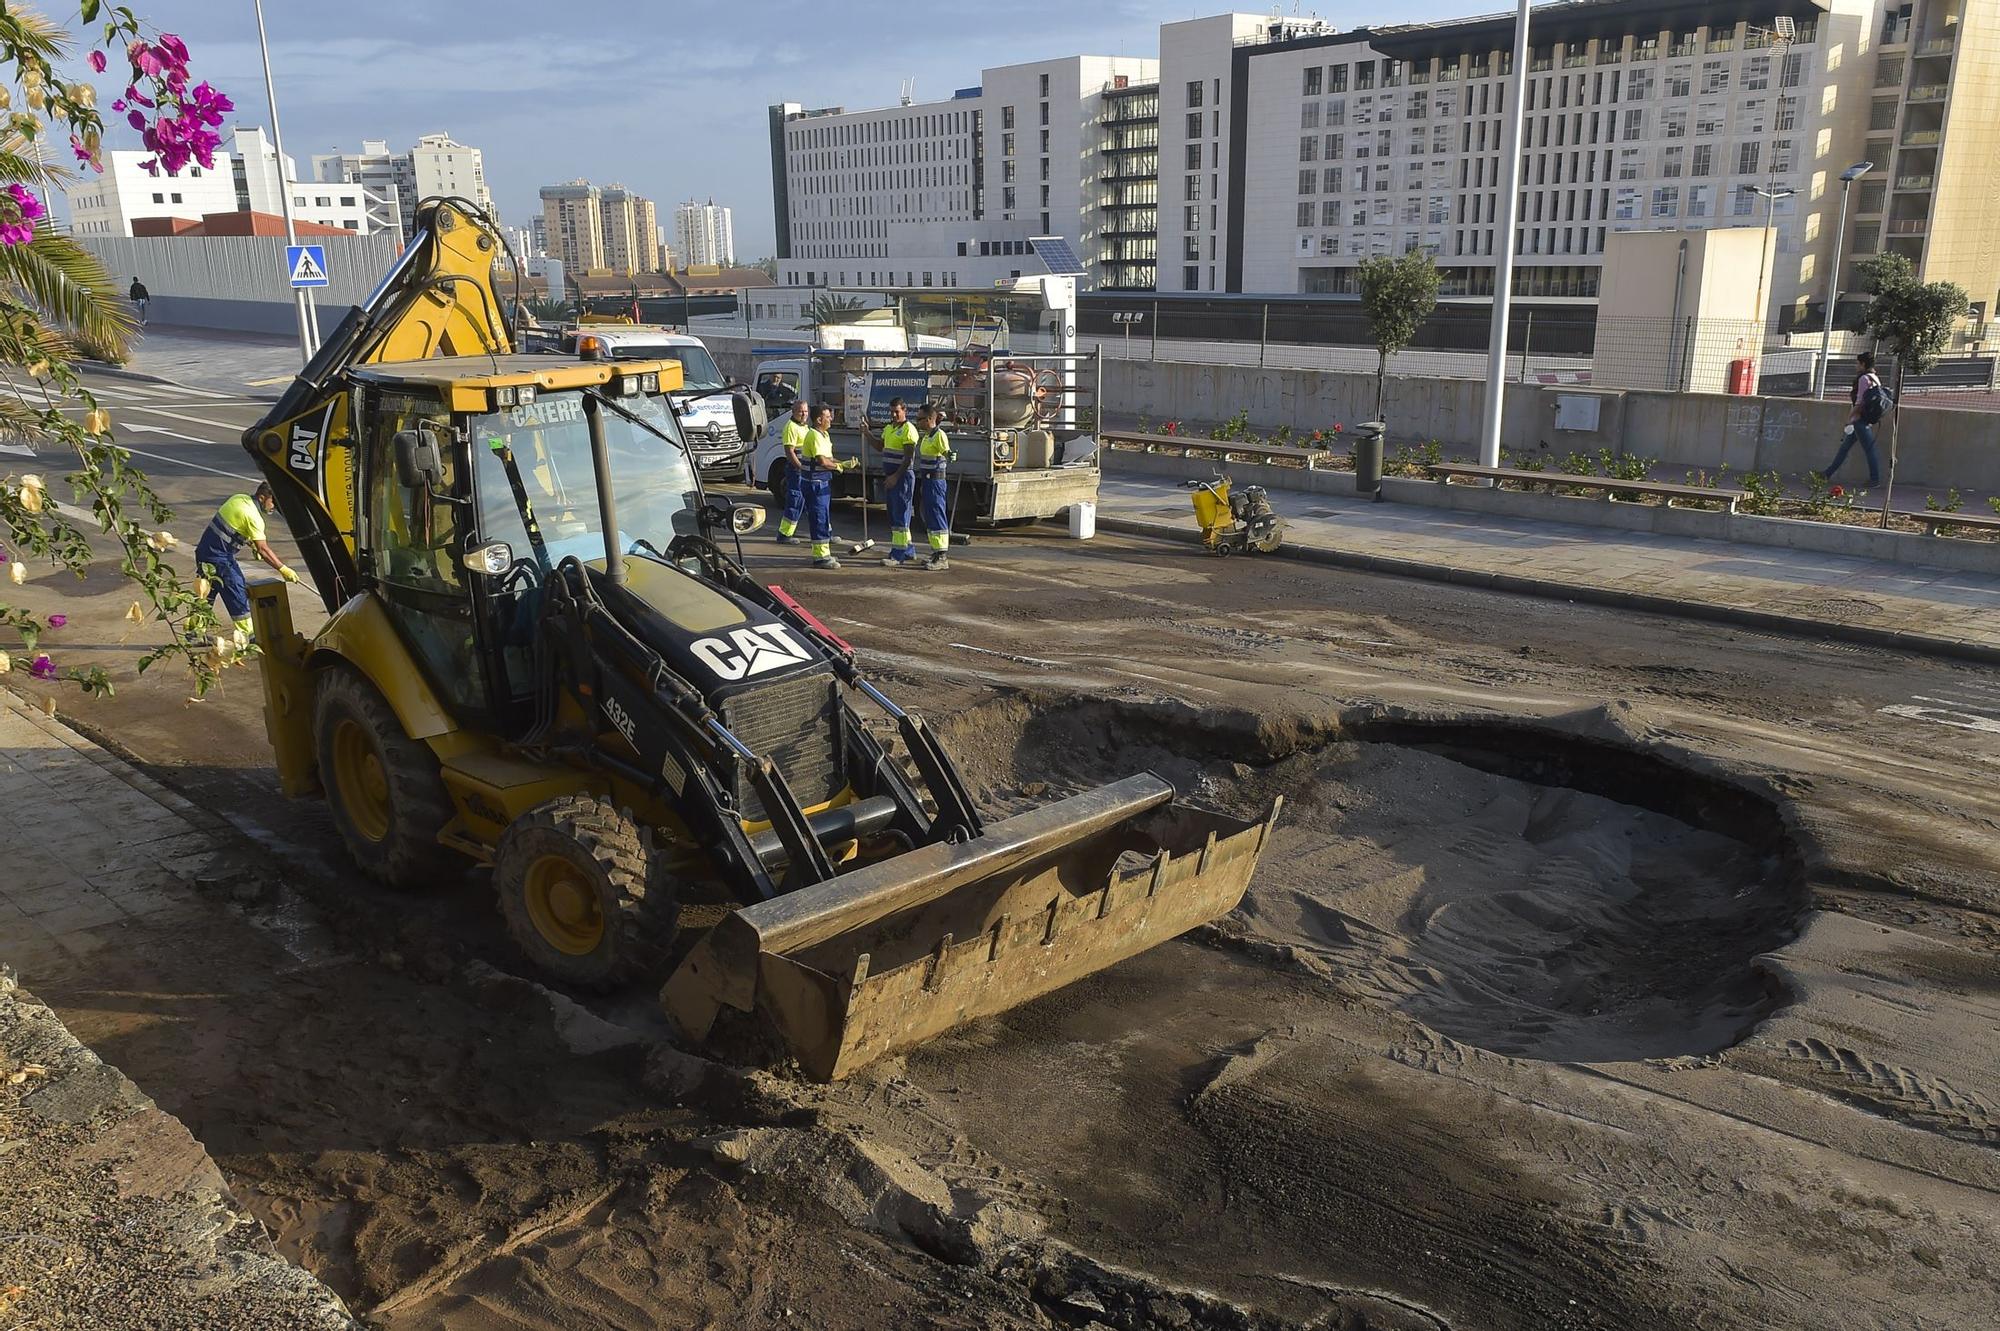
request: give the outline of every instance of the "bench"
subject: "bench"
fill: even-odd
[[[1176,451],[1184,455],[1193,450],[1254,459],[1283,461],[1308,468],[1314,468],[1323,451],[1294,445],[1276,445],[1244,441],[1219,440],[1189,435],[1144,433],[1133,431],[1109,430],[1099,432],[1097,437],[1101,445],[1108,448],[1133,447],[1147,452]]]
[[[1425,468],[1439,484],[1449,484],[1453,478],[1504,481],[1595,490],[1608,500],[1615,493],[1660,496],[1670,508],[1676,500],[1722,502],[1727,512],[1734,513],[1746,493],[1739,489],[1711,488],[1681,484],[1620,479],[1504,467],[1489,467],[1472,464],[1427,464]]]
[[[1897,509],[1892,511],[1893,516],[1927,525],[1931,536],[1940,536],[1940,527],[1954,527],[1964,529],[2000,532],[2000,516],[1945,512],[1930,510],[1905,510]]]

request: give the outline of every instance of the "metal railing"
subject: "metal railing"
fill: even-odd
[[[1900,140],[1903,145],[1915,147],[1934,146],[1941,142],[1941,131],[1937,130],[1907,131]]]

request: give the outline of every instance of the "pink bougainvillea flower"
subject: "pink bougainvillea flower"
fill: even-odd
[[[107,65],[107,59],[104,52],[100,50],[93,50],[88,57],[89,63],[94,72],[102,73],[106,71]]]
[[[41,654],[34,657],[30,665],[29,672],[33,678],[44,680],[53,680],[57,674],[56,666],[50,657],[45,654]]]
[[[58,630],[66,627],[68,621],[66,615],[59,613],[49,615],[47,621],[48,627],[53,630]]]

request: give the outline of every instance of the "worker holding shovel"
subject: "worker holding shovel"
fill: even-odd
[[[882,562],[888,567],[906,567],[915,563],[912,545],[911,521],[916,491],[916,464],[919,438],[917,427],[909,421],[906,405],[899,396],[889,403],[890,419],[881,432],[881,444],[885,457],[884,499],[891,527],[891,552]]]

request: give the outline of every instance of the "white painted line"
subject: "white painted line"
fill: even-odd
[[[1972,712],[1979,712],[2000,717],[2000,709],[1955,699],[1917,695],[1911,695],[1915,701],[1938,704],[1945,707]]]
[[[25,445],[7,444],[0,444],[0,454],[23,457],[33,459],[38,457],[33,448]]]
[[[236,441],[232,439],[217,440],[192,435],[166,427],[161,427],[135,422],[120,422],[117,428],[122,430],[163,435],[208,446],[225,447],[234,445]]]
[[[291,383],[298,376],[291,374],[246,381],[247,386],[267,386]]]
[[[999,658],[1039,668],[1047,669],[1060,668],[1064,663],[1056,661],[1036,658],[959,643],[950,643],[949,646],[956,649]]]
[[[258,481],[258,477],[235,473],[164,454],[156,453],[121,444],[120,447],[135,455],[178,466],[190,468],[228,478],[251,482]]]
[[[1923,721],[1953,728],[2000,735],[2000,721],[1971,714],[1905,704],[1884,706],[1879,711],[1884,714]]]

